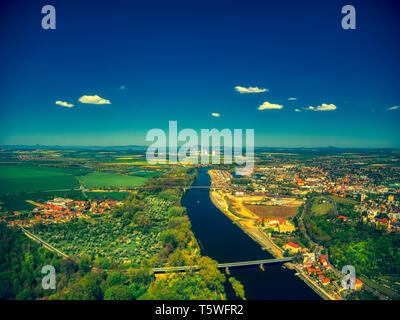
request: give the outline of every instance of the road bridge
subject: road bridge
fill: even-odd
[[[265,265],[269,265],[286,263],[292,261],[293,257],[285,257],[287,258],[270,259],[247,261],[238,262],[224,263],[217,264],[217,269],[224,269],[226,270],[230,268],[250,267],[259,266],[262,270]],[[168,267],[154,268],[152,269],[154,273],[179,272],[194,271],[201,269],[197,264],[193,266],[188,266]]]

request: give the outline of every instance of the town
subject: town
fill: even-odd
[[[44,203],[31,202],[37,207],[32,210],[33,218],[29,220],[19,219],[20,213],[16,210],[12,216],[3,216],[0,220],[7,223],[12,226],[15,225],[19,225],[25,227],[29,227],[35,224],[40,223],[46,224],[51,223],[64,223],[76,218],[86,218],[90,216],[106,214],[110,213],[113,207],[122,205],[122,202],[107,199],[97,200],[81,201],[63,198],[55,198]]]
[[[323,295],[335,299],[349,298],[349,292],[345,290],[341,282],[344,275],[341,271],[342,264],[335,251],[337,244],[332,245],[335,233],[341,230],[340,237],[351,230],[366,229],[368,233],[388,234],[400,232],[400,203],[399,198],[400,188],[398,167],[382,164],[369,163],[371,159],[348,155],[332,157],[328,156],[318,160],[314,159],[302,163],[282,164],[275,163],[267,166],[256,165],[252,174],[246,177],[239,177],[226,170],[211,170],[211,197],[215,205],[253,238],[277,257],[286,256],[296,256],[291,265],[301,277]],[[383,297],[379,289],[388,285],[383,278],[373,281],[364,274],[361,278],[369,284],[367,285],[357,276],[354,290],[359,291],[363,288],[371,294]],[[397,285],[391,285],[389,291],[381,290],[396,296]],[[364,272],[370,276],[374,272]]]

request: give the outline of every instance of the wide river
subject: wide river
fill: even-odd
[[[214,206],[210,199],[208,189],[188,189],[182,200],[182,205],[187,208],[187,213],[191,221],[193,230],[202,250],[202,254],[210,257],[221,263],[226,262],[233,262],[274,258],[270,253],[262,249],[260,245],[253,240],[226,216]],[[321,299],[317,294],[295,275],[293,270],[283,268],[281,264],[280,265],[266,266],[264,271],[257,267],[237,269],[230,269],[230,274],[240,281],[244,285],[246,298],[249,299],[276,299],[280,300],[297,299]],[[193,186],[210,186],[210,178],[207,172],[208,168],[200,168]],[[226,289],[228,299],[235,299],[234,294],[228,285]]]

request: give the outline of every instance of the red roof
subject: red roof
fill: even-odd
[[[300,249],[302,247],[294,243],[290,242],[287,243],[283,245],[287,245],[297,249]]]

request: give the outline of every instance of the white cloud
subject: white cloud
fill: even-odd
[[[65,107],[69,107],[68,108],[74,107],[74,105],[66,102],[60,101],[56,101],[55,104]]]
[[[332,111],[337,109],[337,107],[333,104],[327,104],[323,103],[319,106],[315,107],[310,106],[307,108],[306,108],[307,110],[318,111]]]
[[[299,109],[295,109],[295,112],[301,112],[301,110]]]
[[[210,114],[214,117],[220,117],[220,114],[218,113],[212,113]]]
[[[260,93],[268,91],[268,89],[255,87],[249,87],[247,88],[239,86],[237,86],[234,88],[237,92],[242,93]]]
[[[277,109],[281,109],[284,107],[282,106],[283,105],[273,104],[267,101],[266,100],[263,104],[258,107],[258,110],[262,110]]]
[[[386,109],[387,110],[391,110],[389,111],[393,110],[397,110],[400,109],[400,106],[393,106]]]
[[[288,98],[289,101],[293,101],[297,100],[297,98],[293,97]]]
[[[97,95],[89,96],[85,95],[81,97],[80,96],[79,100],[81,103],[90,104],[111,104],[111,102],[109,100],[105,99],[102,98]]]

